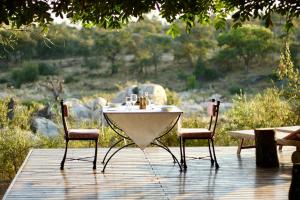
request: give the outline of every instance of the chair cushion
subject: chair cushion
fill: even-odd
[[[182,138],[189,139],[208,139],[212,138],[213,134],[213,132],[207,129],[201,128],[181,128],[178,132],[178,133]]]
[[[70,139],[97,139],[99,135],[99,130],[97,129],[69,129],[68,131],[68,135]]]

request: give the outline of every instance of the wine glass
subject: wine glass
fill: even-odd
[[[131,101],[133,107],[137,101],[137,94],[131,94]]]
[[[151,105],[152,101],[151,103],[151,99],[150,96],[148,92],[145,92],[144,95],[146,99],[147,105]]]
[[[126,105],[127,109],[130,109],[131,103],[131,97],[127,96],[125,99],[126,101]]]

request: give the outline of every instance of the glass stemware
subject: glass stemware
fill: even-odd
[[[127,109],[130,109],[131,105],[131,97],[126,97],[125,101],[126,99],[126,105]]]
[[[148,92],[145,92],[144,95],[145,96],[147,105],[151,105],[151,101],[150,96]]]
[[[136,103],[138,99],[137,100],[137,95],[135,94],[131,94],[131,102],[133,107]]]

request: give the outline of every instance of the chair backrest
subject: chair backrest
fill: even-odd
[[[61,100],[60,105],[61,103],[61,108],[62,120],[64,129],[65,139],[68,139],[68,130],[66,122],[66,119],[64,118],[68,117],[69,113],[68,115],[68,108],[66,104],[65,105],[63,100]]]
[[[215,134],[215,130],[217,125],[219,112],[220,102],[221,101],[215,101],[215,99],[212,99],[211,102],[208,103],[208,110],[207,110],[209,117],[210,115],[210,119],[209,128],[207,128],[213,132],[213,134]]]

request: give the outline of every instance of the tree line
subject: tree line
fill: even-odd
[[[109,63],[111,75],[118,73],[120,68],[127,64],[123,58],[127,55],[132,55],[133,59],[131,64],[137,73],[141,74],[145,74],[149,73],[150,69],[157,75],[164,54],[169,54],[174,57],[172,61],[177,65],[185,66],[193,71],[194,78],[200,81],[214,78],[220,73],[230,72],[231,70],[242,69],[246,72],[253,67],[269,67],[274,65],[274,60],[279,60],[280,44],[286,33],[282,30],[282,25],[280,16],[276,18],[273,29],[268,29],[262,26],[260,21],[254,21],[242,27],[234,29],[227,28],[227,30],[221,32],[215,29],[213,25],[209,24],[204,26],[195,26],[189,34],[185,32],[185,24],[178,22],[176,26],[178,36],[174,38],[166,34],[170,28],[169,25],[163,25],[159,20],[147,20],[137,23],[132,23],[120,30],[108,30],[101,28],[83,28],[79,29],[62,24],[50,25],[47,35],[41,34],[41,29],[37,27],[31,27],[28,31],[0,30],[0,38],[10,38],[10,43],[5,43],[2,39],[0,51],[1,59],[0,64],[2,68],[8,67],[10,63],[19,63],[25,60],[29,60],[36,59],[40,60],[51,59],[62,59],[70,57],[84,57],[87,63],[91,57],[100,57]],[[294,21],[295,31],[290,33],[291,52],[294,59],[295,66],[298,66],[297,53],[300,49],[299,38],[300,38],[299,25],[299,21]],[[231,22],[227,21],[227,27],[231,27]]]

